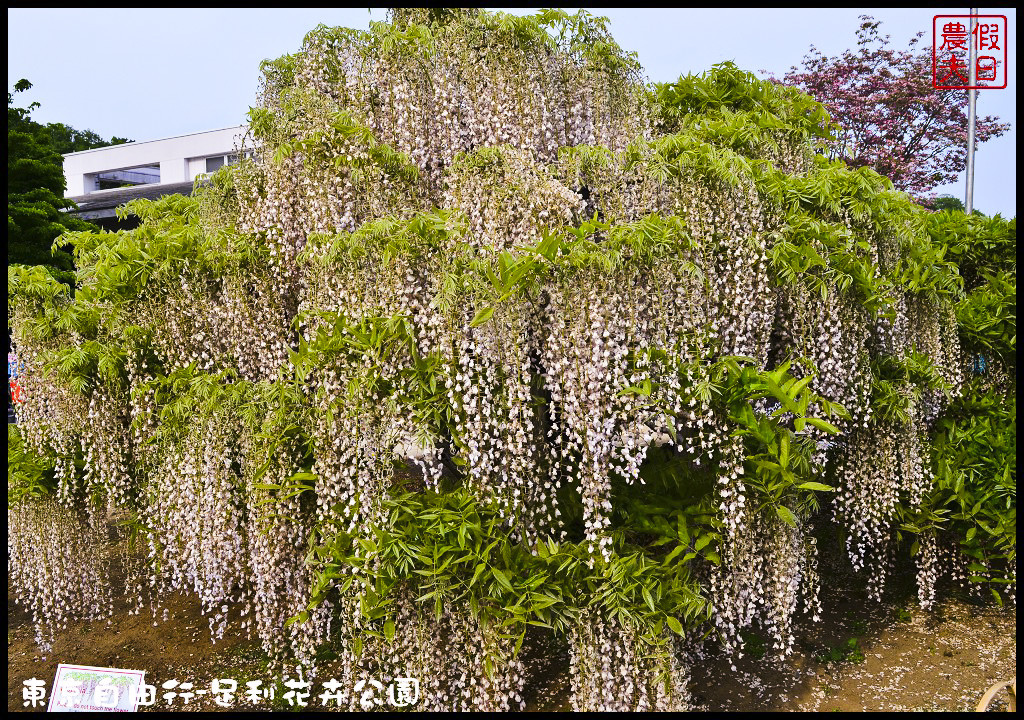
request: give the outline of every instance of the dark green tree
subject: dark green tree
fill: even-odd
[[[116,136],[112,137],[109,141],[104,139],[96,133],[90,130],[81,131],[61,123],[50,123],[44,126],[50,138],[52,147],[58,152],[63,154],[130,142],[130,140]]]
[[[69,280],[67,273],[73,270],[72,256],[65,251],[51,249],[53,242],[65,232],[79,230],[95,230],[94,226],[68,214],[66,210],[75,209],[74,203],[64,198],[66,185],[62,164],[62,153],[71,152],[127,142],[123,137],[106,141],[92,131],[79,131],[62,123],[40,124],[31,119],[31,112],[40,105],[35,101],[26,108],[14,107],[14,95],[33,87],[29,81],[21,79],[8,94],[8,264],[44,265],[63,280]]]
[[[963,213],[966,211],[963,201],[956,197],[947,194],[943,194],[931,199],[923,198],[917,200],[921,205],[930,210],[937,211],[953,211]],[[979,216],[986,217],[985,213],[974,207],[971,214]]]
[[[942,211],[947,210],[963,212],[965,211],[964,203],[959,198],[946,194],[937,197],[928,202],[925,206],[935,211]]]

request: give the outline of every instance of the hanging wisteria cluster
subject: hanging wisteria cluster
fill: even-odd
[[[694,631],[705,628],[728,652],[742,651],[741,630],[766,631],[778,659],[792,652],[797,613],[821,614],[814,516],[842,525],[850,559],[880,597],[906,511],[933,502],[930,434],[965,382],[956,322],[957,275],[930,248],[920,211],[869,169],[852,171],[814,155],[829,119],[812,99],[723,65],[704,76],[647,89],[635,59],[615,46],[600,19],[548,10],[528,19],[474,11],[399,11],[367,32],[319,27],[298,53],[264,65],[260,105],[249,114],[254,153],[185,197],[131,204],[143,225],[133,232],[73,236],[80,280],[73,296],[39,269],[12,273],[9,317],[26,380],[18,428],[27,450],[52,461],[53,493],[28,493],[9,503],[9,573],[18,598],[32,606],[43,642],[75,612],[89,617],[108,605],[99,527],[112,512],[128,513],[145,549],[129,588],[145,588],[156,617],[162,595],[178,590],[198,594],[215,639],[238,617],[270,653],[312,666],[319,647],[333,645],[351,709],[360,678],[424,677],[422,710],[521,709],[529,680],[520,652],[528,624],[552,631],[568,645],[575,710],[686,709]],[[931,604],[945,555],[923,524],[918,562],[922,604]],[[33,550],[45,535],[85,549],[75,565]]]
[[[68,621],[82,619],[103,619],[110,615],[112,588],[107,580],[109,569],[106,554],[106,527],[84,522],[73,513],[54,504],[44,503],[23,503],[8,510],[8,549],[10,590],[32,614],[36,629],[36,642],[44,649],[51,647],[57,632],[67,628]]]
[[[682,643],[679,638],[667,638],[662,648],[653,649],[638,637],[634,630],[597,615],[587,615],[570,635],[571,659],[572,711],[583,712],[683,711],[690,709],[689,681],[685,653],[676,647]]]

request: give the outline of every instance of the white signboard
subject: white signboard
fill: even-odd
[[[134,712],[138,709],[139,694],[143,685],[144,671],[59,664],[53,684],[48,707],[48,712]]]

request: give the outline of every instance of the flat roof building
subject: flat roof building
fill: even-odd
[[[127,143],[65,154],[63,166],[67,187],[64,196],[79,205],[75,215],[110,230],[133,227],[134,223],[118,222],[115,208],[135,198],[155,199],[168,194],[191,194],[195,179],[237,161],[247,128],[243,125],[148,141]]]

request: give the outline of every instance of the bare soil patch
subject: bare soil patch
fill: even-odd
[[[763,642],[755,633],[749,636],[745,655],[732,670],[729,658],[710,656],[693,668],[691,690],[697,708],[708,711],[839,711],[972,710],[986,689],[994,682],[1016,676],[1016,609],[973,603],[962,598],[947,598],[932,613],[922,611],[914,602],[868,603],[860,593],[831,593],[825,600],[825,622],[798,624],[796,652],[781,664],[761,656]],[[58,663],[146,670],[148,683],[157,685],[171,679],[193,683],[196,689],[208,689],[214,678],[234,678],[242,690],[247,680],[262,679],[265,687],[283,678],[256,642],[231,633],[214,645],[206,622],[195,599],[179,595],[167,602],[168,620],[155,625],[148,608],[138,615],[128,615],[126,606],[115,607],[112,620],[74,623],[61,632],[51,652],[43,654],[36,645],[30,616],[9,599],[8,652],[8,711],[29,711],[22,698],[23,681],[35,677],[52,683]],[[535,678],[528,708],[540,710],[568,709],[568,659],[556,656],[542,659],[537,655],[527,662]],[[186,706],[178,697],[170,707],[161,699],[150,709],[187,711],[220,709],[209,696],[192,698]],[[232,710],[289,709],[279,686],[276,700],[255,706],[239,695]],[[319,709],[320,682],[314,683],[311,709]],[[329,664],[324,670],[323,679],[329,678]]]
[[[976,604],[963,599],[947,598],[929,613],[920,609],[916,602],[872,604],[854,593],[825,608],[829,619],[818,624],[802,623],[797,630],[798,642],[794,654],[782,664],[746,657],[736,662],[736,672],[731,672],[728,660],[720,658],[694,669],[691,689],[698,704],[708,711],[972,711],[987,688],[997,681],[1016,676],[1016,609]]]

